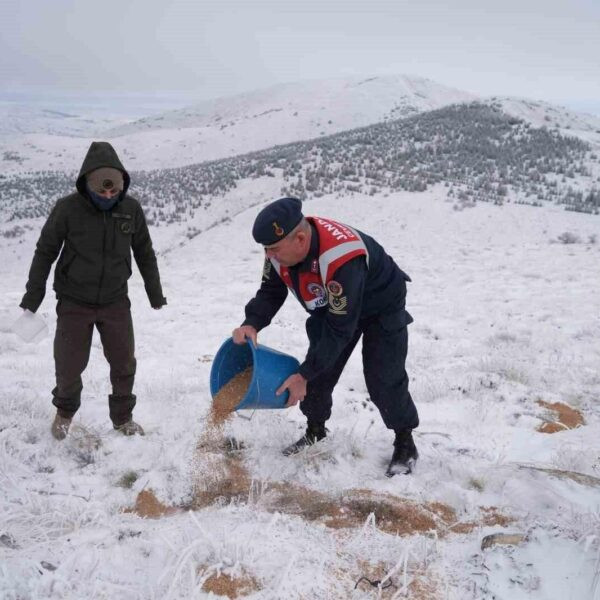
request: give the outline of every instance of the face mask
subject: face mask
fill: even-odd
[[[120,193],[111,198],[106,198],[103,196],[94,192],[88,187],[87,190],[89,196],[92,201],[97,208],[103,211],[107,211],[113,208],[120,198],[121,194]]]

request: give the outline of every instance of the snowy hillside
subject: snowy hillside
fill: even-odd
[[[571,209],[597,214],[600,210],[600,160],[589,144],[547,128],[536,128],[487,104],[471,103],[455,105],[405,118],[377,124],[303,142],[298,142],[248,154],[180,168],[133,172],[131,192],[145,205],[150,223],[158,225],[177,223],[187,226],[187,236],[193,236],[198,229],[197,219],[216,214],[211,206],[221,202],[221,197],[233,190],[245,190],[250,204],[259,202],[261,182],[266,179],[273,197],[289,194],[304,198],[313,198],[333,193],[346,197],[356,194],[383,194],[402,190],[423,191],[441,182],[447,187],[447,196],[457,203],[457,208],[476,202],[517,202],[542,206],[546,203],[560,203]],[[19,235],[19,220],[46,215],[57,198],[72,191],[75,174],[57,171],[0,178],[0,212],[7,223],[0,229],[1,235]]]
[[[356,350],[336,390],[328,440],[296,458],[285,458],[279,450],[301,433],[303,420],[298,409],[249,413],[230,420],[224,433],[237,441],[220,456],[239,474],[234,484],[214,488],[221,498],[206,507],[195,496],[196,485],[215,480],[215,472],[206,470],[208,457],[197,449],[211,404],[208,380],[212,357],[243,316],[243,305],[255,292],[262,270],[262,254],[249,233],[257,208],[248,204],[270,198],[272,178],[262,178],[253,196],[251,181],[211,204],[213,226],[178,247],[177,225],[152,229],[169,306],[151,311],[137,271],[131,285],[138,363],[136,416],[146,429],[146,437],[124,438],[112,430],[107,416],[108,370],[96,335],[84,383],[83,402],[70,435],[61,443],[51,439],[52,336],[37,345],[24,344],[10,332],[41,223],[33,219],[21,238],[0,238],[0,276],[4,290],[0,312],[0,598],[52,598],[357,600],[410,598],[418,600],[600,600],[600,378],[600,297],[597,280],[600,251],[599,219],[549,206],[543,210],[527,206],[482,204],[456,211],[440,186],[419,194],[327,196],[306,203],[304,212],[336,218],[374,235],[411,276],[407,307],[414,317],[407,368],[422,423],[415,436],[421,457],[413,476],[388,479],[383,474],[392,450],[392,437],[369,401],[361,371],[360,351]],[[263,343],[302,358],[306,348],[304,313],[291,297],[270,327],[259,336]],[[51,292],[39,310],[53,330],[56,313]],[[482,550],[483,537],[498,533],[515,535],[505,539]],[[383,582],[379,590],[361,577]]]
[[[498,98],[494,97],[486,101],[507,113],[530,123],[535,127],[545,127],[558,130],[564,135],[574,136],[592,144],[595,148],[600,148],[600,117],[569,110],[561,106],[551,104],[546,102],[515,98],[503,97]]]

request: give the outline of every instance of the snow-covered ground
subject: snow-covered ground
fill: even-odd
[[[339,219],[374,235],[412,277],[407,304],[416,321],[410,326],[409,375],[422,423],[415,436],[421,457],[414,475],[387,479],[383,474],[392,450],[392,436],[367,398],[358,348],[337,386],[328,440],[296,458],[282,457],[280,449],[301,434],[303,421],[298,408],[235,416],[225,431],[244,445],[237,459],[254,482],[246,500],[187,510],[193,503],[194,485],[203,480],[203,456],[196,450],[211,404],[208,382],[212,356],[243,316],[243,307],[259,283],[263,256],[249,234],[257,208],[236,201],[226,220],[178,246],[169,227],[152,230],[169,306],[158,312],[149,307],[137,272],[131,285],[138,362],[136,418],[146,427],[146,437],[124,438],[112,430],[108,417],[108,370],[96,335],[85,377],[82,407],[65,442],[51,439],[52,335],[36,345],[25,344],[10,332],[41,222],[19,239],[1,240],[0,381],[0,598],[214,598],[219,583],[255,599],[342,599],[357,598],[600,600],[600,289],[600,221],[595,217],[550,208],[481,205],[457,211],[435,191],[379,197],[323,198],[305,204],[305,212]],[[260,335],[261,342],[301,358],[305,350],[304,311],[290,297],[272,325]],[[538,402],[563,403],[580,412],[586,424],[550,435],[536,430],[557,415]],[[145,519],[128,510],[150,489],[161,502],[178,510],[159,519]],[[482,537],[494,533],[525,533],[524,542],[481,549]],[[51,291],[39,311],[54,329],[54,303]],[[371,587],[361,576],[394,584],[384,590]],[[579,237],[579,243],[565,244],[556,240],[567,231]],[[345,509],[335,517],[351,527],[336,527],[330,516],[336,505]],[[215,223],[229,202],[213,205]]]

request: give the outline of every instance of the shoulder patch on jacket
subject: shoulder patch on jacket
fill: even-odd
[[[263,268],[262,279],[265,280],[269,280],[271,271],[272,265],[271,261],[268,259],[266,257],[264,263]]]
[[[329,312],[335,315],[344,315],[348,313],[346,309],[348,303],[347,296],[339,296],[335,295],[328,289],[328,294]]]

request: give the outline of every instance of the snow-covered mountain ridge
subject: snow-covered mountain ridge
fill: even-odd
[[[356,79],[344,79],[283,84],[264,90],[204,102],[182,109],[140,119],[124,124],[122,118],[113,122],[113,128],[93,120],[85,129],[85,117],[73,113],[69,118],[35,113],[26,118],[27,128],[22,115],[12,126],[10,115],[2,115],[4,124],[0,131],[0,162],[3,173],[19,173],[38,170],[71,170],[80,163],[91,138],[104,139],[113,143],[130,169],[149,169],[181,166],[228,157],[297,141],[311,139],[363,126],[411,116],[457,103],[466,103],[476,100],[498,106],[507,113],[524,119],[536,126],[546,125],[569,135],[578,136],[593,144],[600,144],[600,118],[579,114],[541,102],[503,98],[484,99],[470,93],[446,87],[423,78],[398,75]]]
[[[363,79],[339,79],[283,84],[245,94],[211,100],[179,110],[139,120],[105,132],[110,137],[118,137],[152,130],[209,128],[214,127],[221,131],[230,128],[240,131],[242,139],[249,132],[276,135],[284,135],[288,138],[267,145],[306,138],[311,138],[382,121],[410,116],[450,104],[475,100],[475,95],[438,84],[425,78],[404,76],[388,76]]]

